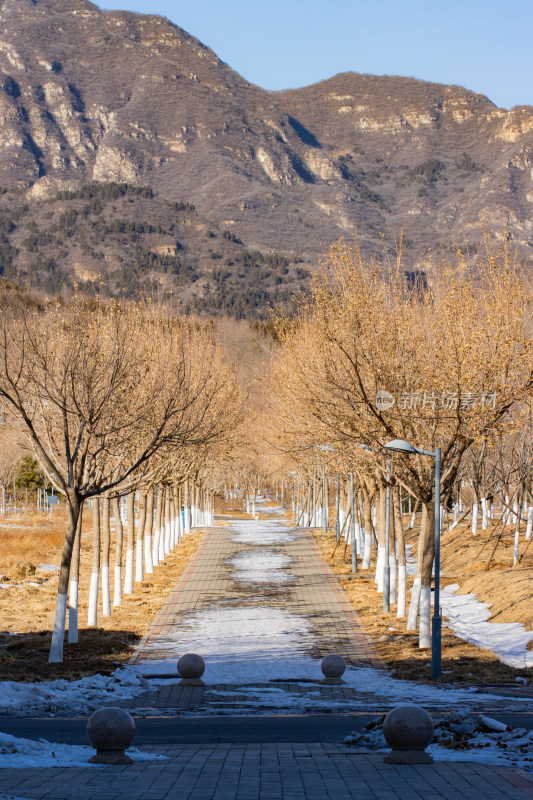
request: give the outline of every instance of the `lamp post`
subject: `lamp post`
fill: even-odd
[[[383,566],[383,612],[390,612],[390,488],[389,484],[390,478],[390,470],[391,468],[389,459],[387,459],[386,466],[386,479],[387,483],[386,488],[385,539],[384,568]]]
[[[404,440],[393,440],[384,445],[386,450],[402,453],[408,455],[418,454],[430,457],[435,460],[435,531],[434,535],[435,565],[434,613],[432,620],[432,678],[437,680],[441,675],[441,632],[442,622],[440,612],[440,539],[441,517],[440,507],[441,485],[441,459],[442,455],[441,448],[437,447],[434,452],[422,450],[414,447]]]

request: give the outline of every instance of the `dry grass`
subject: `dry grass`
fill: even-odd
[[[15,565],[19,562],[29,562],[35,565],[42,563],[47,563],[47,558],[60,551],[63,541],[66,515],[64,509],[59,509],[52,515],[38,511],[0,517],[0,573],[9,578],[17,578]]]
[[[334,539],[330,530],[327,535],[317,528],[312,533],[326,560],[331,567],[367,633],[372,637],[376,654],[396,671],[396,677],[421,681],[431,680],[431,652],[418,649],[418,633],[405,632],[405,618],[397,619],[395,606],[389,614],[382,611],[382,595],[378,594],[373,571],[360,570],[357,576],[352,576],[349,550],[343,557],[344,546],[339,546],[333,556]],[[498,550],[498,561],[487,573],[477,556],[483,544],[482,536],[488,538],[491,534],[484,532],[473,538],[465,527],[443,535],[442,559],[443,577],[442,584],[459,583],[461,592],[475,592],[480,600],[493,603],[495,621],[519,621],[530,625],[532,611],[531,594],[533,571],[531,562],[525,558],[520,568],[509,568],[509,544],[508,537]],[[477,647],[455,636],[446,626],[442,629],[442,659],[443,679],[448,682],[483,683],[489,684],[514,682],[517,676],[533,679],[533,669],[518,670],[504,664],[489,651]],[[416,553],[416,531],[409,534],[408,539]],[[408,579],[410,588],[413,579]]]
[[[31,531],[20,536],[19,529],[2,529],[2,547],[6,554],[0,570],[12,577],[12,588],[0,590],[0,612],[3,631],[12,635],[0,635],[0,679],[23,680],[39,680],[63,677],[74,679],[99,672],[107,674],[130,658],[134,643],[142,638],[199,547],[205,532],[200,530],[190,533],[155,571],[140,584],[136,583],[133,595],[123,595],[123,606],[112,608],[112,617],[103,618],[99,607],[98,629],[86,629],[91,559],[90,514],[85,515],[80,564],[80,585],[79,608],[80,642],[76,644],[65,643],[64,664],[47,665],[57,586],[57,573],[37,572],[22,579],[16,576],[18,562],[59,564],[64,531],[65,511],[55,510],[52,522],[46,526],[43,514],[26,520],[38,522]]]

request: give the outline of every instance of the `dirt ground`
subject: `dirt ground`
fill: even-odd
[[[491,604],[492,622],[522,622],[528,630],[533,628],[533,547],[526,549],[528,543],[521,539],[520,552],[524,554],[520,564],[512,568],[513,534],[511,530],[502,537],[489,572],[486,567],[495,539],[493,530],[481,531],[473,538],[466,524],[450,532],[443,531],[441,551],[441,587],[456,583],[460,586],[460,594],[475,593],[479,600]],[[397,618],[395,605],[389,614],[382,611],[382,595],[378,594],[373,571],[360,570],[357,576],[352,576],[349,547],[344,556],[344,543],[333,553],[335,541],[333,531],[312,530],[316,541],[367,632],[372,638],[376,652],[382,660],[395,670],[396,677],[420,680],[431,680],[431,651],[418,649],[418,633],[405,631],[405,618]],[[444,621],[442,632],[442,668],[444,681],[481,684],[514,683],[517,676],[533,681],[533,669],[515,669],[504,664],[489,651],[468,643],[454,635]],[[406,540],[412,546],[411,553],[416,554],[417,528],[407,534]],[[408,577],[408,601],[413,580]]]
[[[123,595],[123,606],[112,608],[112,617],[102,617],[99,603],[98,629],[86,628],[91,564],[91,513],[84,515],[80,569],[79,620],[79,644],[69,644],[65,636],[64,663],[48,665],[47,661],[53,623],[58,572],[47,572],[39,568],[40,564],[59,565],[65,525],[65,509],[57,506],[52,515],[41,512],[0,517],[0,584],[8,584],[9,588],[0,588],[0,680],[48,680],[60,677],[75,679],[98,672],[109,675],[119,664],[129,661],[134,644],[142,638],[199,547],[205,532],[198,529],[187,535],[154,573],[135,585],[133,595]],[[111,559],[114,553],[114,541],[112,536]],[[113,576],[113,562],[110,571]]]

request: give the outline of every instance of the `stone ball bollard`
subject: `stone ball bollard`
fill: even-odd
[[[133,760],[124,752],[133,742],[135,730],[135,724],[131,715],[124,709],[117,707],[104,707],[94,712],[87,723],[87,733],[90,743],[97,752],[90,760],[91,763],[108,764],[130,764]]]
[[[202,676],[205,670],[205,661],[200,655],[193,653],[187,653],[180,657],[177,664],[177,670],[182,679],[181,684],[197,685],[203,685]]]
[[[386,740],[392,749],[384,758],[385,763],[398,764],[426,764],[433,763],[433,757],[424,750],[432,742],[434,728],[433,721],[430,715],[425,709],[413,704],[403,704],[394,708],[387,714],[383,723],[383,733]]]
[[[323,683],[331,685],[339,685],[343,683],[342,676],[345,672],[346,666],[345,660],[342,656],[335,654],[331,654],[324,657],[321,662],[321,669],[324,675]]]

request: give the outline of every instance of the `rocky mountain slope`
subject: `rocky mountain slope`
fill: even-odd
[[[533,107],[500,110],[486,98],[459,87],[431,84],[407,78],[342,74],[308,88],[272,93],[251,85],[218,59],[210,49],[164,18],[115,11],[107,13],[85,0],[2,0],[0,7],[0,185],[6,192],[0,201],[5,218],[16,204],[20,213],[16,238],[4,220],[3,248],[10,247],[11,269],[24,272],[31,259],[21,246],[31,219],[39,232],[44,214],[52,213],[56,225],[62,212],[45,204],[72,202],[66,193],[92,182],[149,186],[158,196],[156,204],[192,204],[201,236],[188,236],[186,260],[198,276],[197,298],[212,287],[212,247],[205,247],[207,229],[231,246],[230,233],[246,251],[279,254],[294,265],[302,258],[310,269],[329,245],[341,236],[357,239],[367,253],[394,247],[402,229],[406,269],[423,264],[429,248],[478,247],[484,227],[515,242],[522,258],[529,261],[533,252]],[[119,281],[115,244],[106,239],[104,235],[101,264],[86,252],[87,268],[69,246],[63,267],[72,274],[112,271],[115,284]],[[122,221],[143,221],[148,198],[129,194],[130,215],[109,209],[103,214]],[[221,258],[236,292],[248,267],[233,269],[231,252]],[[145,269],[146,274],[159,279],[163,272]],[[124,269],[135,262],[126,252]]]

